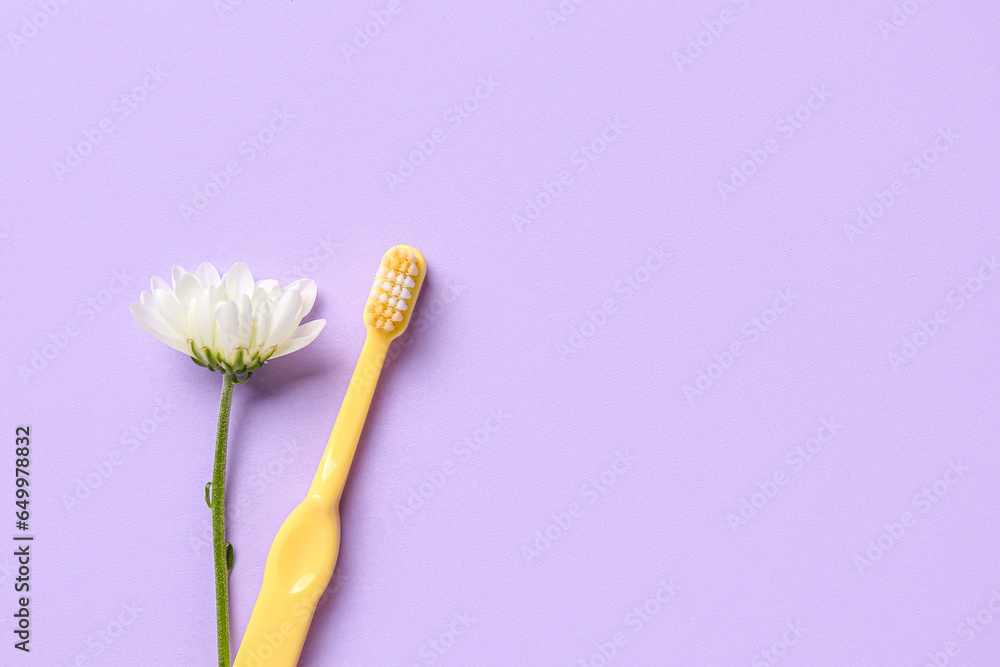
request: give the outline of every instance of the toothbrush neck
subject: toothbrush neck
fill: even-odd
[[[309,496],[319,496],[332,504],[339,503],[356,450],[391,340],[384,335],[368,333],[361,354],[328,442],[324,455],[309,492]]]

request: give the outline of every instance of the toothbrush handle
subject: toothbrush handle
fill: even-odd
[[[237,653],[233,667],[296,667],[315,611],[332,576],[340,545],[340,525],[337,509],[314,497],[307,497],[288,517],[279,530],[268,554],[261,589]]]
[[[391,339],[382,334],[369,332],[367,336],[349,386],[342,404],[318,469],[309,491],[309,496],[317,496],[332,504],[339,503],[384,362]]]
[[[234,667],[293,667],[298,661],[317,604],[331,578],[339,552],[340,536],[339,502],[391,339],[383,335],[369,332],[316,475],[307,496],[292,512],[278,531],[267,558],[262,587],[237,654]]]

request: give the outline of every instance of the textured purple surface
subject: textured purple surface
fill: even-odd
[[[171,264],[248,262],[257,278],[314,277],[327,328],[310,348],[273,362],[235,392],[230,458],[230,536],[238,554],[231,582],[234,644],[249,620],[270,539],[307,488],[363,341],[362,306],[379,257],[392,243],[411,243],[424,252],[431,272],[417,313],[426,321],[383,374],[343,504],[344,536],[335,589],[318,611],[301,665],[338,665],[987,665],[1000,663],[998,356],[998,6],[995,2],[699,3],[480,3],[352,2],[336,8],[294,3],[60,3],[5,2],[0,10],[0,153],[3,157],[0,257],[5,443],[0,475],[0,540],[13,534],[13,431],[21,423],[32,427],[33,639],[29,656],[12,649],[13,558],[0,549],[0,663],[32,665],[210,665],[214,659],[213,583],[204,499],[221,380],[150,337],[132,321],[127,308],[154,275],[167,275]]]

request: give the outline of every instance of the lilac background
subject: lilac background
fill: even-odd
[[[999,281],[988,266],[998,255],[998,5],[994,2],[698,3],[564,3],[565,21],[554,21],[557,3],[424,3],[350,2],[331,8],[304,2],[222,4],[70,3],[24,27],[42,4],[9,1],[0,8],[0,154],[3,158],[0,246],[5,449],[0,461],[0,538],[12,533],[13,430],[21,423],[32,427],[33,651],[27,656],[11,648],[12,558],[0,549],[0,663],[33,665],[209,665],[214,661],[213,585],[205,501],[220,380],[142,332],[127,312],[152,275],[167,275],[171,264],[248,262],[257,277],[316,279],[327,328],[310,348],[271,363],[236,393],[230,455],[230,534],[238,556],[231,580],[234,645],[248,621],[273,533],[307,489],[363,341],[362,304],[381,252],[400,241],[422,249],[431,271],[417,314],[427,321],[383,375],[342,507],[344,539],[333,591],[317,613],[301,665],[602,665],[599,648],[624,633],[610,665],[977,665],[1000,663],[1000,587],[997,442]],[[385,177],[430,136],[446,139],[400,184]],[[103,123],[111,131],[68,172],[53,165]],[[619,450],[634,459],[597,498],[580,490],[610,468]],[[410,515],[396,514],[449,461],[453,473]],[[841,427],[807,462],[795,453],[831,418]],[[633,611],[657,595],[662,581],[678,589],[637,626]],[[344,51],[373,14],[392,19],[360,48]],[[463,612],[472,621],[442,654],[431,647]],[[623,125],[597,155],[580,157],[611,120]],[[243,143],[266,128],[276,109],[290,115],[253,151]],[[875,223],[852,231],[860,207],[877,207],[893,199]],[[478,93],[481,97],[458,126],[446,110]],[[197,215],[181,213],[197,190],[214,196]],[[545,206],[534,221],[514,221],[531,197]],[[741,165],[752,174],[727,194],[718,189]],[[572,178],[552,202],[544,194],[564,168]],[[545,552],[526,556],[539,531],[556,536]],[[868,567],[857,560],[880,538],[885,552]],[[552,516],[581,506],[566,530]],[[923,170],[911,161],[925,151],[935,160]],[[940,482],[952,462],[968,471]],[[474,455],[459,442],[480,438]]]

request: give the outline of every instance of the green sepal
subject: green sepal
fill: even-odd
[[[202,355],[200,350],[195,346],[193,339],[187,339],[191,350],[191,357],[194,362],[200,366],[207,368],[211,368]]]

